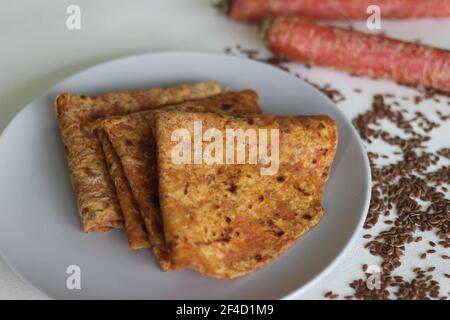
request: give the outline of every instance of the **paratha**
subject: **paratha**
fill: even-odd
[[[170,266],[167,255],[163,254],[166,250],[161,219],[159,209],[158,181],[156,165],[156,155],[155,144],[152,132],[155,113],[164,110],[175,110],[205,112],[211,111],[229,113],[260,113],[257,94],[249,89],[238,92],[228,92],[210,97],[150,111],[141,112],[119,117],[114,117],[103,120],[101,126],[108,138],[106,144],[111,143],[121,162],[122,173],[118,170],[112,173],[113,181],[120,182],[117,176],[124,175],[129,183],[130,189],[120,187],[120,183],[116,187],[119,198],[134,199],[143,219],[134,219],[135,208],[132,202],[120,202],[125,217],[134,220],[131,225],[144,224],[153,247],[157,251],[156,255],[162,269],[167,270]],[[130,238],[135,231],[126,229]]]
[[[103,129],[98,129],[96,132],[102,146],[109,172],[115,187],[118,200],[121,207],[127,209],[122,211],[124,219],[125,228],[127,232],[129,248],[135,250],[137,249],[150,248],[150,242],[143,221],[136,203],[132,195],[128,181],[124,175],[121,162]]]
[[[214,95],[220,93],[220,85],[214,81],[187,85],[182,85],[171,88],[154,88],[146,90],[133,92],[112,93],[94,97],[65,93],[58,95],[55,100],[55,112],[59,122],[63,142],[65,146],[72,185],[74,190],[84,232],[103,232],[115,228],[123,227],[123,218],[112,181],[109,176],[101,146],[96,136],[90,129],[89,123],[97,119],[109,116],[125,114],[159,107]]]
[[[173,270],[191,268],[204,275],[227,279],[245,275],[262,267],[284,252],[306,232],[319,223],[323,215],[321,200],[337,146],[338,134],[335,122],[327,116],[278,116],[268,115],[234,116],[210,113],[191,113],[172,111],[155,113],[155,137],[157,144],[157,160],[160,202],[166,242]],[[193,122],[202,122],[203,132],[214,127],[225,134],[226,129],[254,129],[261,134],[260,129],[279,130],[279,164],[277,172],[272,175],[262,175],[260,170],[267,165],[258,160],[257,164],[227,164],[228,155],[224,154],[223,159],[225,163],[201,164],[184,163],[175,164],[171,151],[180,143],[171,139],[176,129],[188,130],[194,136]],[[194,152],[194,142],[189,150]],[[267,140],[275,139],[275,133]],[[277,149],[270,144],[269,150]],[[263,143],[257,142],[259,148]]]

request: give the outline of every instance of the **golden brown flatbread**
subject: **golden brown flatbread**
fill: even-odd
[[[171,111],[155,114],[155,137],[157,144],[157,158],[160,201],[166,242],[173,269],[191,268],[205,275],[220,278],[233,278],[247,274],[260,268],[288,249],[296,240],[320,221],[323,215],[321,199],[337,146],[337,128],[333,120],[326,116],[274,116],[270,115],[234,116],[209,113],[191,113]],[[186,128],[194,138],[193,121],[201,121],[204,132],[213,127],[223,133],[223,142],[226,146],[226,129],[279,129],[279,166],[275,175],[262,175],[262,169],[270,166],[258,159],[257,164],[221,164],[174,164],[170,151],[180,143],[172,140],[173,131]],[[275,134],[269,131],[269,154],[277,149],[270,144]],[[223,159],[229,159],[234,160],[224,153]],[[204,149],[211,142],[203,143]],[[258,138],[264,134],[257,131]],[[189,150],[194,151],[194,142]],[[264,144],[257,142],[258,148]],[[234,155],[236,161],[237,151]]]
[[[104,130],[110,142],[119,158],[123,169],[123,174],[119,170],[112,174],[113,180],[117,180],[117,176],[124,175],[130,184],[132,196],[126,188],[121,188],[116,184],[116,188],[119,198],[134,198],[143,219],[132,223],[141,225],[143,220],[150,237],[150,241],[158,251],[157,256],[162,269],[167,270],[170,266],[167,255],[162,254],[166,249],[159,209],[155,147],[152,131],[154,120],[154,113],[163,110],[180,110],[185,111],[208,112],[212,111],[230,113],[260,113],[257,94],[249,89],[239,92],[228,92],[208,98],[191,101],[176,105],[150,111],[135,113],[125,116],[108,118],[101,122],[101,126]],[[120,202],[125,218],[129,217],[134,218],[135,207],[129,201],[127,206]],[[127,229],[128,235],[134,232]]]
[[[84,231],[104,232],[114,228],[119,228],[123,226],[123,219],[117,199],[113,184],[109,176],[101,146],[89,123],[97,119],[115,115],[127,114],[214,95],[220,93],[220,86],[216,81],[188,85],[183,85],[171,88],[154,88],[146,90],[133,92],[113,93],[95,97],[65,93],[56,97],[55,104],[55,110],[61,131],[62,139],[66,149],[71,180],[76,197],[79,211]]]
[[[122,210],[124,220],[125,228],[127,232],[129,248],[134,250],[139,249],[148,248],[151,246],[143,221],[136,203],[132,195],[129,184],[124,174],[120,160],[103,129],[97,129],[96,132],[102,146],[104,152],[107,165],[116,190],[117,197],[121,208],[126,208],[126,210]]]

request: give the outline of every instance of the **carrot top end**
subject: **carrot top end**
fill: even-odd
[[[217,8],[218,13],[222,15],[229,16],[231,11],[232,0],[217,0],[219,1],[215,1],[212,5],[216,10]]]
[[[260,25],[259,28],[259,33],[261,41],[264,43],[266,42],[267,34],[273,23],[274,18],[268,18],[264,20],[263,20]]]

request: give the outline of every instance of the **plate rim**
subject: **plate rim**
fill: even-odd
[[[362,228],[367,215],[370,204],[372,179],[369,160],[362,141],[354,126],[342,110],[330,99],[322,92],[306,81],[297,77],[290,73],[285,71],[286,75],[305,84],[311,89],[325,98],[348,124],[351,132],[356,138],[358,152],[363,153],[364,177],[366,181],[365,195],[359,219],[346,243],[329,264],[308,281],[296,289],[285,295],[278,298],[280,300],[290,300],[295,298],[295,296],[306,292],[328,275],[342,260],[347,254],[359,235],[363,232]],[[47,94],[63,83],[84,73],[103,66],[131,59],[149,56],[186,55],[202,55],[208,57],[236,59],[250,63],[261,65],[265,67],[277,69],[276,67],[263,62],[244,57],[213,52],[207,52],[191,50],[166,50],[164,51],[147,52],[121,56],[91,65],[76,72],[71,74],[55,83],[33,98],[15,114],[5,127],[0,134],[0,151],[6,133],[30,106],[34,102]],[[58,300],[58,298],[51,295],[36,286],[19,272],[10,262],[5,256],[0,245],[0,257],[12,272],[24,283],[43,295],[47,298]]]

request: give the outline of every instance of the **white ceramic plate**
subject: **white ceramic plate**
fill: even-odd
[[[265,299],[291,298],[310,287],[335,265],[360,231],[370,199],[370,174],[366,154],[352,125],[334,104],[313,87],[285,72],[265,64],[246,59],[214,54],[178,52],[139,55],[116,60],[90,68],[63,81],[32,102],[20,112],[5,130],[0,139],[0,252],[2,257],[20,277],[50,297],[64,299],[94,298],[173,299]],[[69,180],[65,156],[53,110],[53,99],[59,92],[68,91],[95,95],[108,92],[178,84],[216,79],[226,87],[237,89],[252,88],[260,94],[262,108],[266,112],[281,114],[327,114],[337,121],[339,132],[339,147],[323,202],[326,214],[321,223],[293,246],[289,251],[268,266],[251,275],[231,281],[209,279],[190,271],[164,273],[159,270],[149,250],[128,251],[126,236],[121,230],[100,234],[84,234],[81,229],[73,194]],[[81,267],[81,290],[66,289],[67,268],[70,264]]]

